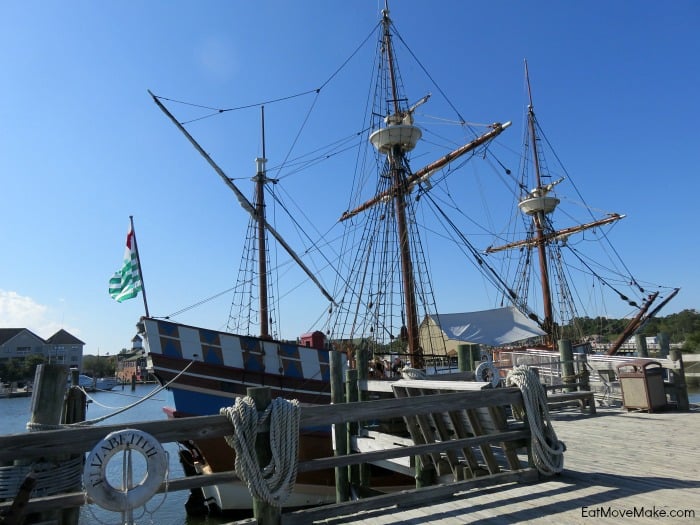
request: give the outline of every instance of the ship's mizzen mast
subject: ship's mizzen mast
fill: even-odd
[[[529,101],[528,112],[528,128],[531,142],[533,161],[536,179],[536,188],[531,191],[530,195],[519,203],[520,210],[532,216],[535,228],[542,286],[543,304],[544,311],[543,328],[551,339],[553,334],[553,312],[549,277],[548,272],[545,236],[544,232],[545,224],[545,215],[553,212],[560,201],[554,197],[547,196],[548,189],[542,187],[541,177],[535,127],[535,114],[526,62],[525,62]]]

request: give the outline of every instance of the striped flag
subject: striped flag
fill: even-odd
[[[136,297],[142,289],[142,282],[138,262],[133,228],[130,226],[127,236],[123,264],[120,270],[119,269],[109,281],[109,293],[112,298],[119,302]]]

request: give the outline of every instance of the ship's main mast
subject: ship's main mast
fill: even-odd
[[[382,46],[383,60],[387,67],[388,107],[384,120],[386,125],[372,133],[369,138],[373,146],[387,158],[388,170],[387,174],[391,181],[390,188],[376,195],[371,199],[352,210],[346,212],[341,216],[340,221],[346,220],[377,204],[391,200],[395,208],[401,272],[404,310],[404,325],[401,330],[401,338],[405,339],[412,366],[416,368],[424,368],[424,359],[423,350],[420,345],[418,307],[416,297],[416,286],[407,215],[408,197],[415,186],[426,181],[436,172],[449,163],[494,138],[509,126],[510,122],[494,124],[491,130],[412,174],[405,155],[415,148],[422,135],[421,129],[413,125],[413,111],[428,100],[429,94],[410,107],[402,108],[401,101],[405,100],[399,92],[390,28],[391,24],[387,7],[382,12]]]
[[[394,203],[396,212],[405,307],[405,334],[412,366],[419,369],[424,367],[423,353],[419,342],[418,317],[415,299],[415,285],[406,216],[406,170],[405,154],[414,148],[421,135],[420,130],[413,125],[413,119],[410,112],[401,110],[395,73],[390,28],[389,10],[384,8],[382,22],[384,31],[383,41],[391,89],[393,112],[386,117],[387,127],[379,130],[372,135],[370,139],[375,147],[381,152],[386,153],[390,168],[391,179],[395,188],[402,188],[394,194]]]

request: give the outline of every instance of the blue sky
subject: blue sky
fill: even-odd
[[[228,189],[157,108],[146,92],[215,107],[238,107],[316,88],[330,76],[373,30],[383,1],[148,1],[5,1],[0,4],[0,236],[4,250],[0,263],[0,327],[28,327],[44,338],[63,327],[86,342],[86,353],[114,353],[129,345],[144,304],[138,299],[116,304],[107,294],[108,279],[121,263],[129,215],[134,215],[151,314],[166,315],[229,288],[236,276],[246,218]],[[694,1],[494,1],[490,2],[393,0],[389,8],[403,39],[468,121],[477,122],[514,121],[501,139],[506,147],[519,148],[524,103],[523,58],[528,59],[538,117],[577,186],[598,208],[628,215],[615,230],[616,245],[635,275],[661,285],[683,288],[662,315],[698,306],[699,286],[695,268],[700,257],[697,228],[700,154],[697,143],[699,114],[700,4]],[[260,154],[259,114],[254,109],[192,124],[189,129],[231,177],[247,180],[254,174],[254,157]],[[339,171],[299,183],[319,225],[343,211],[343,201],[331,212],[331,197],[348,191]],[[266,106],[267,155],[273,166],[293,140],[298,117],[290,105]],[[294,302],[283,336],[294,337],[310,328],[324,306],[320,300]],[[349,81],[334,108],[322,108],[328,134],[345,124],[350,110],[361,113]],[[222,328],[228,316],[230,295],[178,320]],[[490,308],[494,299],[476,282],[469,297],[449,303],[452,311]],[[412,86],[417,100],[429,86]],[[192,108],[176,106],[184,118]],[[369,68],[356,65],[358,75]],[[311,101],[300,99],[305,111]]]

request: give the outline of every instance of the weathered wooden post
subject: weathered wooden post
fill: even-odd
[[[281,508],[270,504],[263,500],[257,498],[253,498],[253,512],[258,524],[267,525],[279,524],[281,521]],[[255,448],[258,465],[263,467],[269,464],[272,458],[272,454],[270,444],[269,426],[266,430],[258,430],[255,443]],[[271,394],[271,390],[267,387],[251,387],[246,390],[247,395],[255,401],[255,406],[258,413],[265,411],[272,401]]]
[[[459,372],[464,372],[472,370],[471,365],[469,347],[469,345],[465,344],[458,344],[457,348],[458,368]]]
[[[344,403],[343,367],[342,360],[343,354],[340,352],[330,351],[331,400],[333,404]],[[336,496],[336,502],[349,501],[349,494],[348,471],[347,467],[335,467]],[[347,455],[347,435],[346,424],[342,423],[335,423],[333,428],[335,455],[340,456]]]
[[[480,345],[470,343],[468,344],[461,344],[457,346],[458,368],[459,372],[472,371],[476,371],[476,362],[481,361],[480,351],[481,353]]]
[[[657,334],[657,339],[659,347],[659,351],[658,358],[667,358],[669,354],[670,348],[670,338],[668,334],[664,332]]]
[[[479,344],[474,343],[469,345],[469,359],[472,371],[476,371],[477,366],[476,363],[481,361],[481,348]]]
[[[63,409],[63,413],[61,419],[62,423],[68,424],[85,421],[86,415],[86,395],[80,388],[71,388],[67,393]],[[71,386],[75,387],[79,386],[79,371],[76,369],[71,369]]]
[[[348,369],[346,372],[345,394],[347,403],[357,402],[359,397],[358,373],[357,369]],[[352,453],[352,437],[358,434],[359,422],[348,422],[346,435],[347,439],[346,448],[347,453]],[[360,465],[349,465],[349,482],[351,486],[360,484]]]
[[[416,484],[416,488],[421,488],[434,485],[437,478],[437,474],[435,468],[431,465],[424,465],[422,458],[418,455],[414,456],[415,468],[415,474],[414,476]]]
[[[671,370],[671,381],[674,387],[677,405],[678,410],[685,411],[689,411],[689,402],[688,391],[685,374],[683,359],[681,350],[677,349],[672,349],[669,353],[669,359],[677,363],[679,368],[675,370]]]
[[[635,340],[635,345],[637,352],[638,357],[648,357],[648,349],[645,335],[639,334],[635,334],[634,338]]]
[[[364,343],[356,352],[356,360],[357,378],[359,382],[366,382],[369,377],[369,353]],[[367,399],[366,393],[361,391],[358,398],[361,402]]]
[[[358,392],[356,401],[366,401],[369,399],[369,395],[367,391],[361,389],[359,385],[366,385],[369,378],[369,353],[367,347],[363,344],[357,353],[357,358],[356,362],[357,366],[357,370]],[[365,486],[369,486],[370,482],[369,468],[364,464],[359,466],[360,485]],[[365,423],[361,422],[357,422],[357,429]],[[350,398],[346,401],[350,402]],[[349,447],[347,452],[350,452]]]
[[[577,374],[579,378],[579,390],[584,391],[590,391],[590,385],[589,381],[590,375],[587,365],[587,355],[583,352],[577,354],[577,359],[578,367]]]
[[[57,428],[61,420],[63,409],[63,403],[67,385],[67,370],[65,366],[53,364],[39,364],[36,370],[31,403],[31,413],[30,420],[27,426],[30,431],[41,430],[51,427]]]
[[[30,432],[58,428],[63,414],[63,406],[67,383],[67,369],[64,365],[48,364],[39,364],[36,369],[31,404],[31,411],[30,420],[27,425]],[[68,525],[72,522],[62,522],[61,509],[52,510],[28,515],[25,521],[26,524],[57,521]],[[26,464],[26,460],[19,460],[14,463],[18,465]],[[54,459],[59,462],[65,458],[46,458],[47,461]]]
[[[563,377],[562,377],[564,385],[576,383],[576,379],[574,369],[572,344],[570,340],[563,339],[558,341],[558,345],[560,356],[560,360],[562,368]],[[570,386],[565,388],[565,391],[570,392],[575,390],[575,387]]]
[[[82,389],[78,388],[79,384],[79,369],[71,369],[71,386],[66,395],[61,421],[65,424],[71,424],[85,421],[86,417],[86,395]],[[61,523],[68,524],[78,524],[80,515],[80,507],[67,508],[62,510],[62,518]],[[83,487],[79,484],[73,487],[69,491],[81,491]],[[74,454],[66,458],[72,460],[78,458]]]

